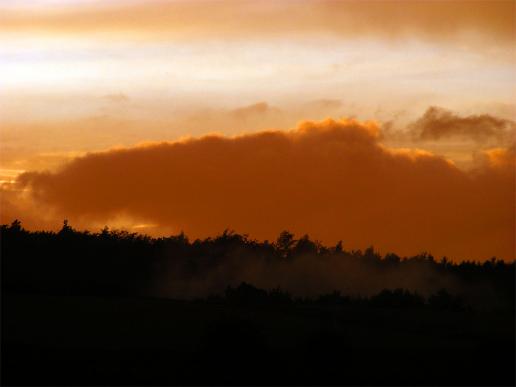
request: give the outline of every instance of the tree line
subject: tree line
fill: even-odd
[[[381,256],[373,247],[363,250],[346,250],[340,241],[334,246],[327,246],[304,235],[297,239],[288,231],[281,232],[276,241],[258,241],[228,230],[213,238],[191,240],[183,233],[166,237],[156,237],[105,228],[98,232],[74,230],[65,220],[61,231],[27,231],[17,220],[8,225],[0,225],[2,284],[3,292],[28,293],[111,295],[131,296],[151,294],[158,280],[164,285],[178,283],[201,283],[201,279],[215,273],[228,272],[237,265],[239,269],[224,283],[208,289],[201,295],[208,296],[215,289],[221,294],[229,284],[224,296],[229,300],[261,294],[270,303],[281,301],[287,303],[293,300],[287,290],[281,292],[282,282],[272,288],[258,283],[256,288],[242,288],[237,292],[232,287],[247,281],[242,268],[263,267],[271,273],[292,268],[292,277],[301,263],[311,262],[324,272],[330,272],[338,265],[349,265],[341,267],[357,268],[378,278],[405,278],[413,273],[430,272],[438,276],[433,278],[449,278],[469,289],[488,289],[492,297],[505,306],[514,305],[514,285],[515,263],[492,258],[484,262],[472,261],[453,262],[445,257],[437,259],[427,252],[409,257],[401,257],[392,252]],[[371,305],[380,304],[418,305],[461,304],[448,290],[434,289],[432,297],[424,297],[413,291],[402,290],[401,284],[383,292],[375,292],[375,296],[368,299]],[[358,295],[352,300],[349,295],[320,291],[316,286],[314,297],[319,294],[318,302],[348,303],[360,300]],[[304,269],[304,276],[310,275],[310,269]],[[314,274],[322,281],[325,274]],[[259,287],[269,287],[269,292]]]

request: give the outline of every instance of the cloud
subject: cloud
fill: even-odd
[[[471,42],[480,40],[493,49],[493,40],[499,45],[513,42],[515,29],[514,16],[515,6],[513,1],[426,1],[410,2],[398,0],[366,3],[356,0],[342,2],[332,1],[302,2],[235,2],[231,1],[197,2],[160,1],[156,2],[133,2],[125,4],[68,6],[40,9],[32,9],[11,7],[2,9],[0,21],[1,31],[37,31],[41,33],[70,33],[86,34],[91,32],[141,36],[149,35],[167,38],[173,36],[199,38],[257,36],[305,35],[315,32],[347,37],[379,37],[383,39],[412,38],[436,39],[453,42]]]
[[[364,248],[372,244],[382,252],[392,251],[402,254],[413,254],[425,251],[458,259],[485,259],[494,255],[507,259],[514,258],[515,228],[514,222],[515,162],[510,150],[500,149],[486,153],[481,166],[472,172],[462,171],[445,159],[424,151],[390,149],[379,143],[380,129],[376,123],[344,119],[336,121],[329,119],[317,122],[305,121],[291,131],[268,131],[234,137],[210,136],[169,143],[161,143],[88,154],[65,164],[56,172],[27,172],[18,177],[16,188],[27,190],[40,216],[52,216],[58,227],[63,218],[82,226],[110,224],[110,220],[126,218],[135,224],[154,224],[164,233],[184,231],[191,237],[213,236],[227,228],[261,239],[274,239],[281,230],[288,229],[297,234],[307,233],[325,243],[333,243],[342,238],[347,248]],[[18,216],[23,221],[24,211]]]
[[[499,144],[507,145],[514,142],[516,134],[516,123],[510,120],[495,117],[488,114],[474,115],[463,117],[457,115],[450,111],[437,107],[430,107],[425,114],[411,125],[411,130],[416,137],[421,140],[438,140],[456,137],[463,138],[468,138],[484,144],[488,141],[493,141]]]
[[[230,112],[231,115],[238,119],[242,119],[246,120],[247,118],[251,118],[257,116],[261,116],[265,114],[276,114],[280,113],[280,109],[269,106],[266,102],[259,102],[248,106],[242,107],[235,109]]]
[[[512,168],[516,162],[516,146],[512,145],[511,147],[507,148],[495,148],[487,150],[481,153],[482,162],[486,163],[492,167],[507,171],[512,172]]]

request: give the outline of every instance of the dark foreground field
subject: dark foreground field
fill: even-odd
[[[123,385],[222,384],[269,385],[288,384],[457,385],[514,385],[514,316],[509,312],[438,311],[423,309],[410,309],[307,305],[247,307],[211,302],[187,302],[139,298],[121,298],[14,295],[2,297],[2,385]]]
[[[515,385],[515,322],[514,309],[515,263],[492,259],[482,262],[438,260],[426,253],[407,258],[391,254],[382,256],[373,249],[346,251],[340,243],[330,247],[283,231],[275,242],[258,242],[228,231],[214,238],[191,241],[182,234],[161,239],[105,229],[98,233],[74,231],[66,222],[60,232],[29,232],[16,223],[0,226],[2,304],[1,309],[1,385],[465,385]]]

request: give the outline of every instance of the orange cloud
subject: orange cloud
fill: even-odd
[[[306,233],[328,244],[343,238],[346,248],[364,248],[372,244],[383,252],[392,251],[402,254],[413,254],[426,250],[438,256],[445,255],[454,259],[483,259],[495,256],[514,260],[515,226],[515,162],[484,162],[482,168],[469,173],[456,168],[451,162],[427,152],[388,149],[379,142],[379,127],[374,123],[345,119],[337,121],[328,119],[320,122],[302,122],[297,129],[286,132],[270,131],[235,137],[210,136],[171,143],[162,143],[90,154],[73,160],[54,173],[32,172],[21,174],[16,184],[17,189],[25,189],[40,217],[54,218],[57,227],[65,217],[76,225],[99,225],[121,217],[134,220],[135,224],[153,224],[164,233],[183,230],[192,237],[211,237],[227,227],[259,239],[274,239],[283,228],[300,235]],[[500,152],[491,152],[491,160],[502,158]],[[25,213],[21,211],[16,216],[23,221]],[[2,222],[9,221],[2,210]]]
[[[509,148],[495,148],[487,150],[483,152],[484,160],[488,163],[493,167],[503,171],[511,173],[512,171],[511,166],[516,165],[516,148],[514,145]]]

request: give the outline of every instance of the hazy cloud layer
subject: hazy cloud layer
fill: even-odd
[[[262,117],[265,114],[271,114],[269,113],[278,114],[282,112],[277,108],[272,107],[265,102],[257,102],[257,103],[239,108],[232,110],[231,113],[235,118],[244,120],[258,116]]]
[[[375,123],[344,119],[339,121],[304,122],[290,132],[271,131],[236,137],[210,136],[171,143],[162,143],[89,154],[66,164],[56,173],[25,173],[19,177],[16,186],[37,212],[32,214],[31,227],[38,227],[36,218],[53,219],[58,227],[64,216],[77,225],[113,224],[117,219],[127,219],[156,226],[148,231],[159,233],[184,231],[192,237],[206,237],[230,228],[259,239],[274,239],[281,230],[288,229],[297,234],[308,234],[328,244],[343,239],[347,248],[363,248],[373,244],[383,252],[392,251],[402,254],[413,254],[426,250],[438,256],[446,255],[454,259],[484,259],[494,255],[507,259],[514,259],[515,167],[514,149],[500,148],[484,152],[481,165],[473,172],[464,172],[445,159],[424,151],[388,149],[379,142],[379,129]],[[6,199],[15,191],[3,196],[2,222],[8,221],[6,214],[23,219],[29,213],[22,210],[6,211]]]
[[[372,36],[387,39],[403,37],[414,37],[462,42],[482,41],[491,46],[494,38],[498,44],[513,42],[515,27],[514,16],[515,6],[513,1],[398,1],[365,2],[354,0],[350,1],[264,2],[238,1],[210,1],[182,2],[172,1],[138,2],[74,6],[56,6],[43,9],[36,7],[10,7],[3,9],[0,19],[1,31],[37,31],[51,33],[101,33],[149,35],[165,38],[176,35],[182,37],[222,37],[300,35],[316,32],[354,37],[361,36]]]

